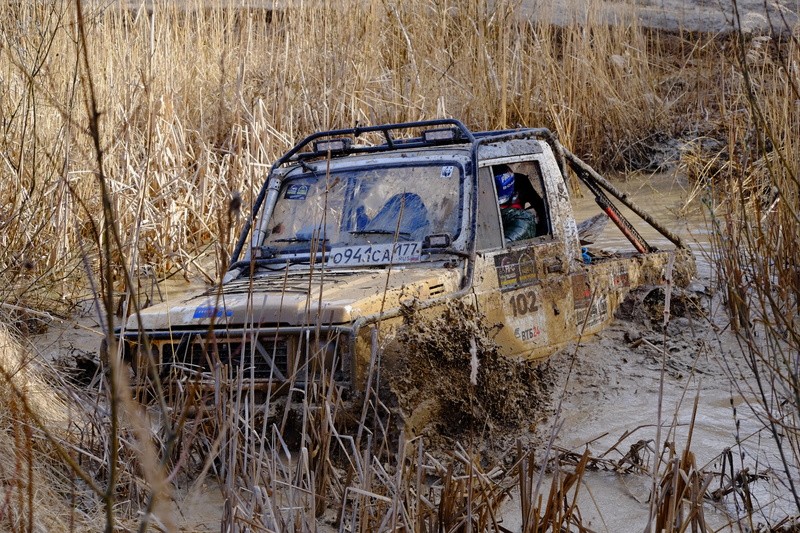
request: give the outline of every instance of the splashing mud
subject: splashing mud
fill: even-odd
[[[486,323],[486,318],[473,307],[461,301],[452,301],[440,316],[433,318],[424,317],[412,306],[406,307],[404,315],[405,326],[398,336],[399,350],[384,362],[391,389],[404,421],[406,436],[423,435],[434,444],[437,437],[447,440],[480,434],[492,439],[518,432],[526,432],[533,427],[537,413],[545,413],[554,381],[550,365],[501,356],[493,337],[500,326]],[[494,448],[500,442],[488,444]]]

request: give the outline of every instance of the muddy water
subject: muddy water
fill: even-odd
[[[665,335],[643,324],[618,321],[600,335],[555,355],[551,363],[561,374],[549,419],[539,427],[546,437],[554,426],[561,427],[553,441],[556,447],[582,453],[587,447],[592,455],[617,462],[636,442],[645,441],[650,451],[640,457],[646,466],[653,464],[656,442],[672,441],[679,452],[685,448],[694,415],[694,428],[690,448],[697,456],[697,466],[719,471],[720,453],[731,447],[737,471],[744,466],[760,471],[775,463],[775,454],[744,401],[751,394],[738,391],[729,378],[721,353],[737,351],[734,340],[715,332],[710,321],[700,318],[676,317]],[[587,472],[580,489],[579,504],[585,525],[599,532],[645,531],[652,478],[644,474],[621,474],[602,469]],[[699,288],[712,286],[708,236],[700,209],[682,210],[690,189],[681,178],[671,175],[635,177],[615,184],[637,203],[689,243],[694,251],[698,266]],[[199,490],[177,491],[176,502],[182,530],[204,531],[217,529],[222,515],[222,496],[211,480]],[[63,353],[76,349],[94,351],[100,342],[92,323],[81,327],[53,328],[37,344],[41,350]],[[521,524],[519,494],[514,492],[502,511],[503,527],[517,532]],[[596,246],[613,250],[631,250],[630,244],[611,223]],[[162,295],[169,300],[197,287],[178,281],[161,285]],[[599,211],[588,194],[575,202],[578,221],[591,216]],[[671,246],[664,237],[639,222],[635,226],[651,244],[666,248]],[[708,509],[705,517],[720,530],[729,530],[726,514]],[[775,497],[766,485],[753,487],[760,502],[767,503]],[[786,505],[767,505],[766,515],[778,516]],[[722,509],[734,508],[730,501],[719,504]],[[542,491],[546,497],[549,480],[545,478]],[[629,342],[633,339],[645,339],[638,344]],[[692,409],[696,397],[699,408]]]
[[[679,236],[693,250],[697,265],[699,279],[710,279],[712,274],[711,268],[709,236],[703,211],[698,202],[689,202],[693,197],[692,185],[682,176],[672,173],[629,176],[625,181],[612,181],[616,188],[622,192],[627,193],[632,201],[643,210],[651,215],[668,229]],[[669,249],[675,247],[670,241],[628,209],[615,200],[623,215],[629,219],[648,243],[659,248]],[[609,250],[635,250],[629,242],[613,223],[609,222],[596,245]],[[573,199],[576,216],[578,222],[600,212],[591,193],[582,187],[583,197]]]
[[[729,366],[739,351],[734,338],[726,331],[717,302],[714,317],[674,317],[664,333],[649,324],[617,320],[603,333],[554,356],[552,362],[562,373],[560,388],[556,395],[553,415],[543,431],[548,436],[556,425],[560,427],[554,439],[554,446],[581,454],[587,448],[591,455],[618,462],[636,443],[645,442],[647,451],[639,455],[646,469],[652,472],[659,441],[672,443],[678,455],[687,447],[695,454],[697,467],[720,472],[722,453],[731,448],[735,471],[746,467],[761,472],[770,466],[779,469],[776,451],[763,428],[745,402],[754,396],[747,388],[747,377]],[[653,478],[643,472],[620,474],[608,466],[586,473],[580,489],[579,504],[585,525],[596,531],[646,531]],[[700,209],[682,210],[690,190],[680,176],[658,175],[632,179],[615,185],[692,247],[698,266],[697,282],[693,286],[708,307],[712,301],[704,294],[712,284],[708,234]],[[785,516],[792,509],[781,490],[765,481],[751,486],[758,506],[763,506],[762,521],[774,523],[777,516]],[[706,521],[720,531],[736,530],[728,514],[736,510],[731,498],[714,508],[706,506]],[[630,244],[611,223],[597,244],[609,250],[633,250]],[[521,527],[519,493],[504,507],[504,527],[516,532]],[[665,248],[672,246],[658,232],[639,223],[635,226],[652,245]],[[575,202],[578,221],[598,213],[589,195]],[[550,478],[546,476],[542,491],[546,500]],[[710,490],[720,486],[716,479]]]

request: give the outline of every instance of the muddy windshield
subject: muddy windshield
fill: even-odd
[[[459,232],[462,169],[457,163],[353,169],[329,173],[308,173],[284,179],[262,246],[274,254],[297,253],[325,250],[328,262],[334,266],[396,263],[419,261],[426,236],[447,234],[454,240]]]

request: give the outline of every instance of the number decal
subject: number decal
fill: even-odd
[[[519,293],[516,297],[518,312],[520,315],[528,313],[528,304],[527,299],[524,293]]]
[[[510,294],[509,303],[514,317],[521,316],[538,311],[537,299],[535,291],[531,290],[526,291],[521,291],[515,294]]]

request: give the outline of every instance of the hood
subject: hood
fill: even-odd
[[[440,297],[458,290],[462,276],[461,269],[420,266],[413,268],[377,269],[352,271],[334,270],[323,272],[294,271],[269,273],[259,273],[253,278],[239,278],[223,284],[221,291],[217,288],[170,302],[163,303],[141,310],[142,325],[145,330],[162,330],[181,327],[206,326],[212,323],[231,326],[249,324],[296,326],[320,323],[325,324],[346,324],[361,317],[396,308],[403,302],[415,299],[424,300]],[[137,330],[137,316],[130,316],[125,329]]]

